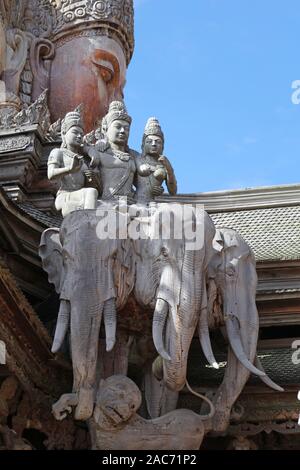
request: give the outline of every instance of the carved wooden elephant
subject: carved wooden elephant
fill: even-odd
[[[259,329],[259,319],[256,304],[257,279],[255,258],[253,252],[241,236],[232,229],[221,228],[217,230],[213,243],[214,254],[209,262],[207,303],[201,314],[198,328],[200,341],[204,353],[209,363],[214,366],[216,362],[212,350],[209,337],[209,327],[221,327],[221,330],[229,345],[227,363],[224,379],[216,394],[214,401],[216,411],[213,421],[212,427],[214,431],[224,431],[229,424],[230,414],[233,405],[242,391],[251,373],[257,375],[267,385],[277,391],[283,391],[283,389],[274,383],[265,373],[256,353]]]
[[[101,322],[103,316],[106,333],[107,351],[114,347],[117,321],[116,312],[126,305],[129,296],[132,292],[140,308],[153,309],[152,335],[154,344],[159,356],[153,363],[153,380],[148,381],[148,410],[151,417],[156,417],[163,410],[153,406],[155,387],[154,376],[159,378],[165,384],[160,393],[171,394],[170,406],[175,407],[176,395],[186,384],[187,363],[190,346],[197,327],[203,351],[210,364],[218,368],[210,342],[209,327],[214,326],[215,307],[219,302],[217,327],[221,327],[229,342],[228,364],[224,379],[215,399],[216,411],[214,430],[225,429],[229,421],[230,411],[252,371],[272,387],[281,390],[263,373],[256,357],[256,351],[259,325],[255,299],[257,281],[254,257],[249,247],[237,233],[223,228],[216,233],[213,222],[205,212],[196,221],[191,218],[186,221],[202,234],[200,243],[190,248],[186,237],[162,236],[155,238],[137,238],[99,240],[97,233],[97,219],[95,211],[77,211],[66,217],[60,230],[51,229],[44,232],[41,242],[40,253],[43,265],[61,298],[61,305],[54,342],[54,352],[59,348],[69,326],[71,335],[71,348],[74,376],[73,392],[78,394],[75,417],[86,421],[92,414],[97,384],[98,347]],[[164,211],[168,213],[174,209],[167,204],[158,206],[143,219],[150,232],[155,227],[164,228],[160,218]],[[175,223],[183,214],[173,212]],[[135,224],[138,218],[133,218],[130,223]]]
[[[152,333],[154,344],[163,361],[157,361],[154,365],[156,375],[160,375],[169,389],[176,392],[180,391],[186,384],[186,376],[188,355],[190,347],[198,322],[202,303],[204,299],[207,267],[213,251],[212,243],[215,232],[213,222],[207,214],[203,213],[202,218],[195,223],[201,224],[202,236],[201,245],[195,249],[187,249],[187,240],[174,238],[153,240],[138,240],[135,245],[138,254],[136,264],[136,278],[134,292],[135,298],[142,307],[150,306],[154,309]]]
[[[188,354],[190,345],[197,325],[204,291],[205,275],[212,250],[212,241],[215,231],[214,226],[208,215],[203,212],[194,220],[190,213],[184,222],[184,236],[176,237],[173,231],[169,236],[134,240],[133,235],[125,240],[112,239],[100,240],[97,236],[97,226],[98,220],[96,211],[76,211],[65,218],[60,231],[50,229],[43,233],[40,252],[44,268],[60,294],[61,304],[53,347],[54,353],[58,350],[69,327],[71,334],[71,348],[74,376],[74,393],[80,393],[75,416],[79,419],[87,419],[92,413],[93,394],[97,388],[96,373],[98,358],[98,345],[101,321],[103,315],[106,332],[107,350],[112,349],[115,341],[116,325],[116,310],[124,306],[133,288],[135,297],[140,307],[153,307],[153,340],[158,352],[163,358],[162,368],[164,380],[167,387],[176,392],[185,386]],[[164,220],[160,220],[161,215],[168,215],[172,212],[175,225],[180,226],[183,221],[182,211],[167,204],[157,205],[154,212],[147,211],[145,220],[149,229],[163,228]],[[193,234],[198,232],[199,237],[198,244],[190,248],[187,239],[188,230]],[[137,222],[137,217],[130,221],[131,227]]]
[[[229,343],[227,365],[223,381],[214,398],[216,412],[212,422],[212,430],[217,431],[224,431],[228,426],[232,407],[243,389],[251,373],[260,377],[266,385],[278,391],[284,390],[274,383],[264,372],[256,353],[259,327],[259,320],[256,304],[257,277],[256,273],[255,258],[250,248],[239,234],[230,229],[218,229],[212,241],[211,227],[207,239],[212,242],[211,249],[206,247],[206,257],[200,261],[199,253],[190,253],[185,275],[189,277],[186,310],[182,316],[180,300],[173,316],[166,307],[166,294],[158,295],[153,321],[153,337],[160,359],[154,362],[152,376],[148,369],[145,381],[145,391],[148,414],[155,419],[162,412],[170,411],[176,404],[174,393],[182,388],[186,381],[186,366],[189,349],[196,324],[202,349],[209,363],[215,368],[219,367],[212,350],[209,332],[211,328],[220,328]],[[166,275],[169,281],[160,276],[161,288],[163,292],[166,285],[175,285],[174,294],[176,290],[176,282],[180,289],[185,286],[183,278],[176,280],[176,275],[169,266],[177,266],[181,254],[170,250],[173,255],[166,258],[165,262],[167,267]],[[153,273],[161,273],[156,260],[149,275],[148,289],[154,279],[155,286],[158,280],[153,278]],[[136,286],[137,290],[143,276],[141,271]],[[183,262],[180,267],[181,276],[185,271]],[[159,371],[159,366],[162,362],[164,371]],[[198,282],[198,291],[193,283]],[[154,258],[149,256],[149,264]],[[145,271],[145,264],[140,269]],[[195,305],[191,299],[196,299]]]

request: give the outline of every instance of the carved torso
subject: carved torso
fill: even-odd
[[[75,191],[83,188],[85,184],[85,178],[84,171],[88,169],[88,167],[82,158],[81,163],[81,169],[77,172],[71,174],[63,175],[60,179],[60,185],[59,192],[70,191]],[[71,166],[73,156],[71,152],[65,149],[58,150],[52,151],[49,157],[48,165],[53,164],[57,168],[62,168]]]
[[[109,149],[104,152],[97,152],[97,158],[102,180],[103,188],[102,199],[106,200],[110,200],[116,197],[121,196],[133,197],[133,184],[136,168],[135,159],[133,153],[118,153]]]
[[[141,202],[148,202],[154,199],[157,193],[155,193],[155,189],[159,191],[161,188],[161,193],[163,193],[162,182],[167,178],[167,174],[166,170],[163,165],[156,160],[150,156],[146,155],[147,156],[141,156],[138,158],[137,165],[140,166],[147,164],[151,166],[152,173],[148,176],[141,176],[138,172],[137,177],[137,200]],[[161,176],[160,180],[153,174],[158,170]]]

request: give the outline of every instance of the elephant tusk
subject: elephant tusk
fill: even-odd
[[[225,316],[225,321],[229,342],[232,349],[234,353],[237,358],[242,364],[247,369],[252,373],[260,377],[265,377],[266,373],[258,369],[251,363],[247,357],[243,348],[239,327],[237,324],[237,319],[232,315]]]
[[[204,354],[209,364],[215,369],[219,369],[219,366],[214,356],[212,349],[210,338],[208,323],[208,314],[209,308],[206,284],[205,278],[203,282],[202,302],[198,326],[198,334],[201,346]],[[210,305],[212,298],[215,298],[216,290],[215,284],[211,282],[210,285],[209,295]],[[211,287],[215,287],[214,291],[214,295],[212,295],[213,288]],[[210,311],[212,311],[212,307],[211,305]]]
[[[68,330],[70,321],[70,304],[68,301],[62,300],[60,304],[60,307],[57,322],[55,334],[51,351],[53,354],[57,353],[60,349],[62,345]]]
[[[106,342],[106,351],[109,352],[113,349],[116,341],[116,336],[117,316],[115,298],[111,298],[105,302],[103,312],[104,324],[105,328]]]
[[[260,378],[266,385],[275,390],[279,392],[284,392],[284,389],[278,385],[274,382],[266,375],[267,376],[263,377],[261,376]],[[262,371],[265,372],[260,360],[256,354],[254,365],[255,364],[256,367]]]
[[[153,323],[152,328],[153,340],[155,347],[157,351],[163,359],[170,361],[171,357],[170,356],[165,349],[163,339],[163,333],[166,321],[169,311],[169,306],[167,302],[161,299],[157,299],[156,305],[153,317]]]
[[[208,362],[213,368],[218,369],[219,369],[219,366],[215,358],[212,350],[209,332],[207,316],[207,308],[206,308],[201,311],[199,320],[198,325],[198,333],[201,346],[204,354]]]

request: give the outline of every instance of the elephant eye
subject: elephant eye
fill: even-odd
[[[226,269],[226,275],[229,275],[227,276],[232,277],[236,275],[236,270],[234,268],[230,267],[227,271]]]
[[[162,247],[161,252],[161,254],[165,257],[169,256],[168,255],[168,249],[166,247]]]

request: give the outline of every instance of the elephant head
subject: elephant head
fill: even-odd
[[[202,231],[202,244],[194,249],[188,249],[188,244],[185,236],[179,238],[173,237],[142,240],[137,240],[136,249],[138,254],[136,271],[135,298],[142,307],[150,306],[154,308],[153,321],[153,338],[154,344],[160,356],[153,364],[153,370],[156,376],[163,379],[167,387],[174,392],[180,391],[186,384],[187,363],[190,346],[198,323],[204,291],[207,266],[212,250],[212,242],[215,231],[213,223],[207,214],[203,212],[203,217],[195,222]],[[154,222],[156,224],[160,214],[164,209],[161,204],[158,208]],[[176,210],[173,213],[176,221],[176,217],[182,217]],[[174,210],[169,204],[165,211]]]
[[[216,361],[213,355],[208,333],[208,324],[213,324],[216,317],[221,310],[222,317],[219,321],[219,325],[229,345],[227,364],[224,378],[215,398],[216,413],[213,422],[213,430],[222,431],[226,429],[229,423],[231,408],[243,389],[251,373],[257,375],[269,386],[277,391],[284,390],[267,377],[256,355],[259,327],[259,319],[256,304],[256,297],[257,279],[255,258],[253,252],[240,235],[231,229],[222,228],[217,230],[213,243],[214,249],[214,254],[210,260],[208,274],[208,298],[202,319],[199,323],[199,335],[202,348],[209,363],[215,365]]]
[[[100,328],[103,317],[106,336],[106,351],[112,351],[116,340],[117,307],[125,303],[132,287],[133,279],[131,265],[132,259],[129,255],[129,247],[126,241],[113,239],[101,240],[97,237],[97,226],[98,220],[95,211],[75,211],[64,219],[61,229],[49,229],[43,233],[40,246],[40,255],[42,259],[44,268],[60,296],[61,302],[53,348],[53,352],[57,352],[61,346],[66,333],[70,328],[71,349],[74,381],[73,388],[74,392],[79,394],[75,417],[81,420],[87,420],[93,412],[94,394],[97,387],[97,368]]]

